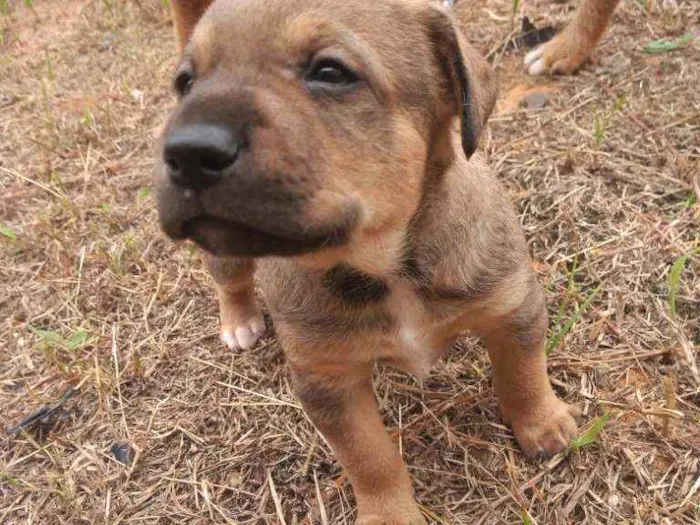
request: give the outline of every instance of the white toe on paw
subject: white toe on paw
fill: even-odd
[[[544,58],[540,58],[530,65],[528,72],[531,75],[536,76],[546,72],[547,68]]]
[[[221,333],[221,337],[222,341],[229,349],[233,350],[238,348],[238,344],[235,336],[232,329],[222,329]]]
[[[542,57],[544,50],[542,46],[540,46],[531,51],[526,54],[524,61],[525,66],[529,66],[538,59]]]
[[[254,318],[250,320],[249,325],[250,329],[254,335],[258,338],[264,334],[266,327],[263,318]]]
[[[265,331],[265,325],[262,318],[252,318],[247,320],[242,324],[235,327],[222,327],[221,334],[221,338],[225,345],[231,350],[240,349],[245,350],[253,347]]]
[[[236,338],[241,349],[246,349],[251,347],[257,339],[250,328],[246,325],[237,327],[235,331]]]

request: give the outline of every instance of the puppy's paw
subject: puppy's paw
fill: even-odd
[[[228,348],[232,350],[240,349],[245,350],[253,347],[255,344],[265,332],[265,324],[262,315],[258,314],[257,316],[245,319],[236,324],[222,324],[221,329],[221,339]]]
[[[227,347],[233,350],[239,349],[244,350],[251,348],[265,332],[265,323],[252,291],[247,290],[238,294],[228,294],[222,291],[219,295],[219,300],[221,324],[221,339]]]
[[[569,26],[551,40],[539,46],[527,54],[524,59],[524,64],[530,75],[553,74],[570,74],[578,70],[588,57],[596,42],[589,42],[584,38],[578,36],[572,26]]]
[[[514,435],[526,455],[531,458],[542,458],[551,456],[566,449],[577,433],[577,423],[580,419],[580,412],[577,408],[562,401],[553,396],[535,407],[531,407],[527,412],[516,415],[511,422]]]
[[[416,510],[416,514],[412,516],[391,516],[393,515],[381,516],[376,514],[366,515],[359,515],[355,525],[426,525],[426,521],[420,512]]]
[[[402,488],[395,487],[392,494],[383,494],[376,491],[368,496],[356,491],[358,505],[358,516],[355,525],[426,525],[426,521],[413,496],[412,489],[408,485]]]

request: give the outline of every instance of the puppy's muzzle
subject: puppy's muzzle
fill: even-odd
[[[170,132],[166,140],[163,153],[168,177],[174,185],[195,190],[201,190],[217,184],[225,177],[231,175],[232,168],[238,157],[242,141],[242,137],[237,137],[228,127],[212,124],[190,124],[177,127]]]
[[[260,123],[260,119],[248,105],[238,105],[230,101],[220,102],[218,114],[212,110],[212,100],[191,98],[167,128],[160,144],[160,158],[155,167],[156,195],[161,225],[166,233],[174,239],[190,239],[208,251],[219,255],[242,256],[295,255],[346,243],[359,217],[357,205],[341,193],[330,191],[320,182],[324,179],[315,171],[322,163],[314,162],[304,144],[289,142],[288,135],[282,132],[272,140],[264,141],[254,135],[261,125],[274,130],[274,122]],[[290,163],[284,160],[296,157],[305,161]]]

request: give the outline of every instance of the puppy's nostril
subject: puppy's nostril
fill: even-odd
[[[174,172],[179,172],[180,170],[180,165],[178,161],[172,157],[167,157],[166,159],[165,157],[165,162],[169,169]]]
[[[237,150],[232,152],[229,154],[224,154],[217,152],[204,152],[200,159],[200,165],[203,170],[209,172],[221,172],[233,164],[236,159]]]

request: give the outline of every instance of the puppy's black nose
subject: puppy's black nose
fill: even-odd
[[[227,169],[236,161],[240,148],[240,144],[232,132],[225,126],[210,124],[190,124],[176,127],[168,134],[164,147],[164,160],[167,166],[168,175],[175,184],[194,189],[202,189],[217,183],[224,175]]]

